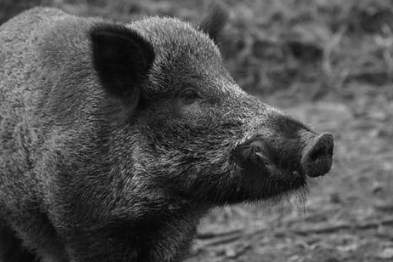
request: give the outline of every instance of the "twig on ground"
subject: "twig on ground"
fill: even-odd
[[[237,235],[243,232],[242,231],[241,229],[233,229],[235,230],[231,230],[223,232],[210,232],[198,233],[197,235],[197,239],[203,240],[207,239],[223,237],[234,235]]]
[[[237,235],[232,235],[224,237],[215,238],[210,241],[205,241],[205,242],[202,246],[206,247],[209,246],[216,246],[226,244],[237,241],[237,240],[242,239],[242,237],[245,235],[241,234],[235,234]]]
[[[302,235],[315,234],[325,234],[334,233],[341,230],[365,230],[377,228],[381,226],[389,226],[393,225],[393,218],[389,218],[391,219],[387,219],[380,221],[372,222],[361,224],[343,224],[331,226],[322,227],[318,228],[312,228],[298,229],[292,230],[292,232],[298,234]]]

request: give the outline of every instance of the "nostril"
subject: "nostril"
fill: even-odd
[[[327,157],[331,157],[333,154],[333,147],[331,142],[326,140],[327,139],[323,140],[320,139],[311,150],[309,154],[309,158],[311,161],[315,161],[319,159]]]
[[[329,146],[327,150],[328,155],[331,157],[333,157],[333,146],[334,148],[333,144],[334,146],[333,141]]]
[[[314,162],[315,161],[320,158],[325,156],[326,154],[324,149],[323,148],[319,148],[315,150],[310,153],[309,158],[310,160]]]
[[[333,136],[330,134],[322,134],[311,142],[310,144],[306,146],[303,152],[302,161],[302,165],[308,175],[312,177],[321,176],[327,173],[330,169],[332,164],[333,148],[334,147]]]

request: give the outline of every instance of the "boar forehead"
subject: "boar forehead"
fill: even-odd
[[[236,84],[224,67],[219,49],[207,35],[197,30],[189,24],[173,18],[161,18],[157,17],[146,20],[139,20],[127,26],[141,33],[154,47],[156,56],[149,84],[144,87],[146,93],[152,97],[156,95],[171,94],[179,90],[190,86],[198,88],[205,96],[218,100],[217,106],[211,107],[203,107],[201,114],[197,117],[193,114],[192,119],[201,118],[193,127],[192,134],[197,135],[194,128],[201,127],[201,136],[206,136],[206,133],[218,136],[218,140],[224,140],[223,130],[229,130],[228,135],[232,141],[232,145],[239,143],[261,132],[268,133],[274,131],[268,127],[270,115],[281,114],[278,110],[266,104],[261,103],[258,99],[247,94]],[[183,132],[187,131],[183,128],[179,128]],[[153,121],[157,122],[156,116]],[[161,128],[164,123],[160,123]]]
[[[233,93],[242,93],[241,89],[237,86],[223,65],[221,55],[219,50],[212,40],[205,34],[195,29],[189,24],[174,18],[163,18],[155,17],[150,19],[137,21],[127,26],[139,32],[153,45],[156,55],[156,59],[153,66],[152,73],[150,77],[151,85],[145,87],[147,93],[172,93],[191,86],[197,88],[207,96],[218,97],[224,93],[228,94]]]

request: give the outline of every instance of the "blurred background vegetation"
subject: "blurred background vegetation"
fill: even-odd
[[[230,18],[220,43],[227,67],[242,88],[283,109],[289,113],[320,130],[332,132],[335,136],[335,158],[332,172],[321,181],[312,185],[306,203],[302,195],[294,204],[286,204],[238,205],[215,210],[201,222],[199,233],[188,262],[207,261],[288,262],[337,262],[341,261],[358,262],[380,262],[393,261],[393,35],[393,1],[387,0],[223,0],[230,12]],[[211,1],[205,0],[34,0],[0,0],[0,24],[22,10],[38,5],[54,6],[74,14],[88,16],[101,16],[125,22],[144,15],[176,16],[196,24],[206,11]]]
[[[393,3],[389,0],[268,0],[227,0],[226,3],[231,13],[230,20],[221,42],[222,51],[226,59],[227,66],[241,86],[247,91],[268,94],[285,91],[285,94],[310,99],[316,99],[328,95],[338,95],[345,98],[353,97],[354,93],[363,92],[372,93],[384,89],[389,97],[393,97],[393,90],[388,87],[393,79]],[[55,6],[72,13],[81,15],[102,16],[121,21],[129,21],[132,17],[144,15],[155,15],[176,16],[192,22],[197,23],[211,1],[181,0],[120,0],[116,1],[96,0],[0,0],[0,23],[24,9],[38,5]]]

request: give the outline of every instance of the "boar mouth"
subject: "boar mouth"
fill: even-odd
[[[294,170],[277,167],[275,164],[263,157],[263,161],[261,161],[256,164],[255,162],[240,166],[240,175],[243,181],[244,189],[243,195],[248,199],[253,200],[262,199],[266,199],[278,196],[306,188],[307,184],[307,177],[303,170]]]

